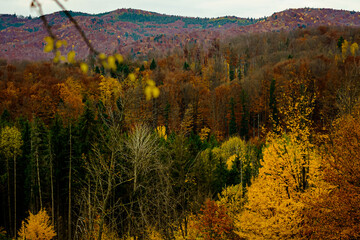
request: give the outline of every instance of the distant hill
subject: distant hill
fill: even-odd
[[[152,12],[132,9],[120,9],[110,12],[95,15],[78,12],[71,12],[95,47],[101,52],[108,53],[119,52],[123,54],[143,55],[153,51],[165,52],[190,42],[195,42],[206,46],[215,38],[222,39],[232,37],[238,34],[258,32],[290,30],[298,28],[304,28],[322,26],[360,26],[360,13],[341,10],[305,8],[301,9],[291,9],[276,13],[269,17],[261,19],[240,18],[233,16],[214,18],[195,18],[160,14]],[[52,55],[43,52],[44,38],[47,34],[40,18],[26,18],[13,15],[0,15],[0,57],[9,60],[36,60],[49,59]],[[78,58],[85,58],[89,52],[75,28],[62,12],[58,12],[45,16],[59,38],[67,40],[68,44],[66,51],[74,49]]]

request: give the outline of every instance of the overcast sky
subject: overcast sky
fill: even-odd
[[[317,8],[331,8],[360,11],[360,0],[66,0],[60,0],[68,10],[79,11],[89,13],[101,13],[123,8],[129,8],[146,10],[165,14],[186,16],[199,17],[213,17],[226,16],[251,17],[255,18],[269,16],[273,13],[290,8],[312,7]],[[0,14],[7,13],[28,16],[28,15],[37,16],[37,12],[30,9],[31,0],[0,0]],[[53,0],[38,0],[42,3],[44,12],[49,13],[60,10],[55,4]]]

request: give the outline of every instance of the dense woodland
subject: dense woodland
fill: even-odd
[[[356,239],[360,238],[360,94],[360,71],[360,28],[324,27],[244,35],[224,41],[214,39],[208,49],[194,42],[167,54],[141,59],[126,57],[112,70],[87,62],[91,70],[85,75],[76,64],[41,62],[9,62],[2,60],[0,64],[0,208],[0,239],[29,236],[34,229],[29,218],[26,232],[23,220],[36,213],[54,227],[54,231],[47,229],[48,239],[90,239]]]

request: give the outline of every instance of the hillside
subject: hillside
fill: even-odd
[[[114,51],[135,56],[147,54],[151,52],[164,52],[177,47],[181,47],[190,42],[196,42],[206,47],[213,39],[218,38],[222,39],[232,37],[240,33],[245,33],[288,30],[299,28],[315,27],[323,25],[340,26],[360,26],[360,13],[340,10],[326,9],[315,9],[306,8],[302,9],[291,9],[276,13],[269,17],[262,19],[252,19],[235,17],[203,18],[195,18],[165,15],[146,11],[130,9],[120,9],[106,13],[94,15],[76,12],[71,12],[94,45],[100,52],[113,53]],[[47,34],[40,19],[19,17],[14,15],[0,15],[0,47],[1,57],[10,60],[37,60],[48,59],[51,55],[43,53],[44,39]],[[67,40],[68,44],[67,51],[73,48],[76,52],[78,58],[85,58],[88,54],[88,50],[83,42],[79,41],[80,37],[73,25],[60,11],[46,16],[54,31],[59,38]]]

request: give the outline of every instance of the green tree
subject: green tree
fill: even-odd
[[[150,65],[150,70],[154,70],[157,66],[157,65],[154,59],[153,59]]]
[[[233,96],[230,100],[230,113],[229,130],[229,135],[232,136],[236,134],[237,132],[237,127],[235,113],[235,105]]]
[[[344,42],[344,40],[343,36],[339,36],[341,37],[338,39],[337,46],[341,52],[342,49],[342,46]]]
[[[21,153],[21,147],[23,144],[20,131],[15,127],[10,127],[6,126],[1,132],[0,139],[0,150],[6,158],[7,177],[8,183],[8,197],[9,219],[11,223],[11,217],[12,211],[11,213],[10,194],[10,159],[13,159],[14,174],[13,179],[14,177],[14,232],[12,233],[16,234],[16,230],[17,226],[16,227],[17,218],[16,220],[17,212],[17,196],[16,192],[17,185],[16,181],[17,181],[16,159]]]

